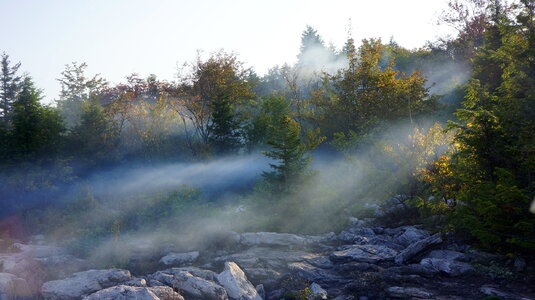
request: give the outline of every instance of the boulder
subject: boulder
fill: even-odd
[[[139,287],[120,285],[101,290],[83,298],[85,300],[127,300],[131,299],[142,300],[185,300],[182,296],[169,287]]]
[[[201,278],[193,275],[189,272],[185,271],[176,271],[171,274],[169,274],[159,271],[150,276],[152,279],[163,283],[168,286],[170,286],[183,292],[187,296],[194,298],[217,300],[226,300],[228,297],[226,290],[221,286],[212,281]]]
[[[248,280],[245,274],[236,263],[232,262],[226,262],[224,271],[217,276],[218,281],[226,290],[229,297],[233,299],[248,300],[262,300],[261,296],[258,293],[254,286]]]
[[[396,298],[400,298],[404,299],[408,298],[413,299],[431,299],[433,296],[433,294],[423,289],[412,287],[405,287],[393,286],[395,287],[390,287],[386,289],[387,294],[391,297]]]
[[[32,293],[28,284],[25,280],[16,276],[12,274],[4,273],[0,273],[0,300],[15,299],[19,297],[29,297]]]
[[[450,260],[463,261],[467,261],[468,257],[463,253],[455,251],[447,250],[433,250],[428,253],[424,258],[430,258],[443,259]]]
[[[406,227],[405,227],[403,232],[395,237],[395,242],[406,247],[423,239],[429,237],[429,234],[430,235],[428,231],[418,229],[412,226],[408,226]]]
[[[197,251],[191,251],[193,252],[179,253],[174,253],[172,252],[161,258],[159,262],[165,265],[185,265],[190,264],[196,261],[199,256],[199,252]]]
[[[424,239],[418,241],[410,245],[405,249],[398,254],[394,259],[397,264],[402,264],[408,261],[425,250],[435,245],[442,243],[442,239],[440,233],[438,233]]]
[[[474,269],[470,264],[462,262],[452,260],[436,258],[425,258],[421,260],[421,265],[430,267],[447,274],[453,277],[459,276],[465,274],[474,270]]]
[[[309,287],[311,294],[308,298],[308,300],[325,299],[327,299],[327,295],[328,295],[327,291],[320,286],[320,285],[316,283],[312,283]]]
[[[218,274],[212,271],[208,270],[201,269],[196,267],[182,267],[178,268],[172,268],[161,271],[162,272],[168,274],[173,275],[177,273],[185,271],[188,272],[194,276],[202,278],[206,280],[213,281],[217,281],[217,276]]]
[[[393,260],[398,253],[398,252],[386,246],[369,244],[367,245],[355,245],[347,246],[342,250],[331,253],[330,259],[335,262],[346,262],[353,261],[357,262],[376,263],[384,261]]]
[[[252,247],[244,251],[214,258],[214,261],[222,264],[227,261],[231,261],[235,262],[245,269],[254,268],[267,268],[276,270],[279,272],[283,272],[287,267],[288,263],[303,261],[306,257],[310,257],[311,253],[301,251],[280,249],[265,247]]]
[[[387,269],[383,272],[388,273],[403,275],[416,275],[429,278],[433,277],[437,274],[440,272],[435,268],[430,266],[429,266],[418,264],[412,264],[408,265],[405,265],[392,267]]]
[[[42,285],[41,292],[42,296],[46,299],[52,299],[56,300],[67,299],[77,299],[89,295],[102,289],[110,287],[132,279],[131,273],[127,270],[117,269],[111,269],[107,270],[91,270],[75,273],[69,277],[61,280],[57,280],[46,282]]]

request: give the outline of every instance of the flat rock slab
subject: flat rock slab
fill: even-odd
[[[415,256],[419,254],[423,251],[435,245],[442,243],[442,239],[440,233],[438,233],[424,239],[418,241],[410,245],[405,249],[398,254],[395,258],[395,262],[399,265],[411,260]]]
[[[399,252],[388,247],[381,245],[352,245],[347,247],[343,250],[332,252],[329,258],[335,262],[348,262],[353,261],[357,262],[374,263],[378,263],[384,261],[393,260],[398,253]]]
[[[414,287],[405,287],[393,286],[395,287],[390,287],[386,289],[386,291],[390,297],[396,298],[407,299],[407,298],[412,299],[433,299],[433,294],[423,289]]]

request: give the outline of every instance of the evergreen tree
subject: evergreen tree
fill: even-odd
[[[212,116],[212,122],[210,126],[210,142],[215,152],[221,154],[226,154],[235,152],[241,146],[240,127],[240,123],[236,118],[234,114],[231,102],[225,97],[223,96],[212,102],[211,108]]]
[[[13,128],[9,134],[10,148],[10,152],[16,161],[43,159],[52,159],[57,153],[60,147],[61,135],[64,130],[62,122],[58,113],[50,107],[42,106],[40,103],[41,95],[40,90],[36,89],[31,79],[27,77],[23,80],[21,92],[14,104],[12,123]]]
[[[10,120],[10,115],[13,109],[13,104],[17,96],[18,92],[20,88],[21,77],[17,75],[18,70],[21,64],[19,63],[11,65],[8,54],[4,53],[1,56],[0,93],[0,108],[3,126],[7,128]]]

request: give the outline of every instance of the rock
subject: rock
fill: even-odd
[[[251,281],[256,282],[261,282],[267,285],[269,283],[274,283],[279,280],[283,277],[283,274],[279,272],[269,268],[245,268],[243,269],[246,275]]]
[[[386,273],[390,273],[404,275],[417,275],[425,277],[430,278],[434,276],[439,273],[439,272],[440,271],[433,267],[424,265],[416,264],[409,264],[411,265],[407,265],[394,267],[389,268],[384,271]]]
[[[309,287],[312,294],[312,295],[308,297],[309,300],[322,299],[327,299],[327,291],[323,289],[320,285],[316,283],[312,283]]]
[[[333,267],[333,262],[328,258],[330,257],[317,254],[311,254],[304,257],[304,260],[314,266],[325,269],[329,269]]]
[[[396,243],[392,237],[386,236],[376,236],[368,239],[368,244],[381,245],[390,248],[399,252],[405,249],[406,247]]]
[[[293,234],[284,233],[264,232],[257,232],[255,233],[244,233],[240,234],[240,242],[242,245],[249,246],[265,245],[272,246],[283,246],[288,247],[303,246],[307,243],[307,239],[303,237]]]
[[[346,262],[353,261],[357,262],[376,263],[380,262],[394,259],[398,252],[388,247],[380,245],[353,245],[349,246],[346,246],[344,250],[336,251],[330,254],[330,259],[334,262]]]
[[[194,276],[202,278],[206,280],[212,281],[216,281],[217,279],[217,273],[213,272],[213,271],[201,269],[196,267],[181,267],[179,268],[173,268],[162,271],[163,272],[165,272],[169,274],[174,274],[175,272],[186,271],[190,273]]]
[[[517,257],[514,262],[514,266],[515,270],[519,272],[523,271],[526,267],[527,266],[526,262],[523,258]]]
[[[255,287],[255,288],[258,294],[261,298],[261,299],[265,299],[266,298],[266,294],[265,289],[263,284],[260,284]]]
[[[296,276],[311,282],[327,283],[329,284],[342,282],[343,280],[340,275],[336,273],[331,270],[327,270],[319,268],[305,262],[296,262],[288,265],[289,269],[294,273],[292,276]]]
[[[405,227],[403,233],[402,233],[395,237],[395,242],[402,245],[406,247],[412,244],[425,238],[429,237],[429,232],[427,231],[418,229],[412,226],[407,226],[409,227]]]
[[[394,260],[398,264],[402,264],[408,261],[415,256],[419,254],[423,251],[435,245],[442,243],[442,239],[441,238],[440,233],[438,233],[424,239],[418,241],[410,245],[396,256]]]
[[[77,299],[91,294],[102,289],[110,287],[132,279],[132,277],[129,271],[120,269],[110,269],[108,270],[92,270],[76,273],[65,279],[46,282],[42,285],[41,292],[42,296],[46,299]]]
[[[529,300],[533,298],[527,297],[526,297],[512,293],[507,292],[500,290],[496,287],[491,285],[485,285],[480,288],[480,292],[487,296],[496,296],[505,299],[525,300]]]
[[[374,264],[367,263],[349,262],[351,263],[339,264],[334,267],[336,271],[344,273],[357,271],[358,272],[378,272],[382,269],[380,267]]]
[[[267,268],[275,270],[278,272],[282,272],[287,269],[288,263],[304,261],[306,257],[310,257],[311,253],[300,251],[261,247],[252,247],[244,251],[214,258],[214,261],[222,264],[227,261],[231,261],[235,262],[243,268],[245,269],[254,268]]]
[[[386,289],[386,291],[390,297],[399,298],[406,299],[404,298],[419,299],[431,299],[433,295],[429,292],[423,289],[412,287],[405,287],[393,286],[395,287],[390,287]]]
[[[173,274],[167,274],[161,271],[159,271],[150,276],[152,280],[159,281],[167,285],[184,292],[185,295],[190,297],[203,299],[220,300],[226,300],[228,297],[225,289],[221,286],[212,281],[201,278],[193,275],[190,272],[174,270]]]
[[[184,265],[193,263],[199,256],[199,252],[197,251],[191,251],[193,252],[179,253],[170,253],[165,256],[161,258],[159,262],[165,265]]]
[[[127,281],[121,284],[123,285],[137,287],[146,287],[148,286],[147,281],[143,278],[134,278],[133,280]]]
[[[425,258],[432,258],[441,259],[461,261],[467,261],[468,257],[463,253],[455,251],[447,250],[433,250],[426,255]]]
[[[15,275],[20,278],[24,279],[27,283],[32,293],[39,293],[41,287],[44,281],[46,274],[44,269],[42,265],[38,262],[22,253],[10,253],[12,254],[0,255],[0,272],[9,273]]]
[[[172,288],[168,287],[139,287],[120,285],[101,290],[88,296],[83,298],[85,300],[113,300],[117,299],[122,300],[134,299],[139,300],[158,300],[162,299],[171,300],[185,300],[180,294],[175,292]]]
[[[444,259],[434,258],[423,258],[420,264],[422,265],[431,267],[439,271],[447,274],[453,277],[459,276],[465,274],[474,270],[472,266],[467,263]]]
[[[0,273],[0,300],[15,299],[21,297],[29,297],[32,293],[28,284],[25,280],[16,276],[12,274],[4,273]]]
[[[218,281],[226,290],[229,297],[234,299],[247,300],[262,300],[255,288],[248,280],[244,273],[236,263],[232,262],[226,262],[224,271],[217,276]]]

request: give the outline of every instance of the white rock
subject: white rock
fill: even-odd
[[[46,299],[52,299],[56,300],[67,299],[77,299],[91,294],[102,289],[107,288],[132,279],[131,273],[127,270],[117,269],[111,269],[107,270],[92,270],[76,273],[65,279],[46,282],[42,285],[41,292],[42,296]]]
[[[261,296],[258,293],[254,286],[248,280],[245,274],[236,263],[232,262],[226,262],[224,271],[218,275],[217,279],[220,284],[225,288],[230,298],[242,300],[262,300]]]
[[[472,266],[467,263],[444,259],[434,258],[423,258],[420,264],[426,266],[431,267],[437,270],[445,273],[451,276],[459,276],[474,270]]]
[[[181,265],[190,264],[196,260],[199,256],[199,252],[197,251],[191,251],[193,252],[179,253],[170,253],[165,256],[161,258],[159,262],[165,265]]]
[[[228,297],[226,290],[221,286],[212,281],[197,277],[186,271],[177,271],[172,274],[167,274],[160,271],[155,273],[151,276],[153,280],[156,280],[174,288],[184,292],[185,295],[194,298],[217,300],[226,300]]]

